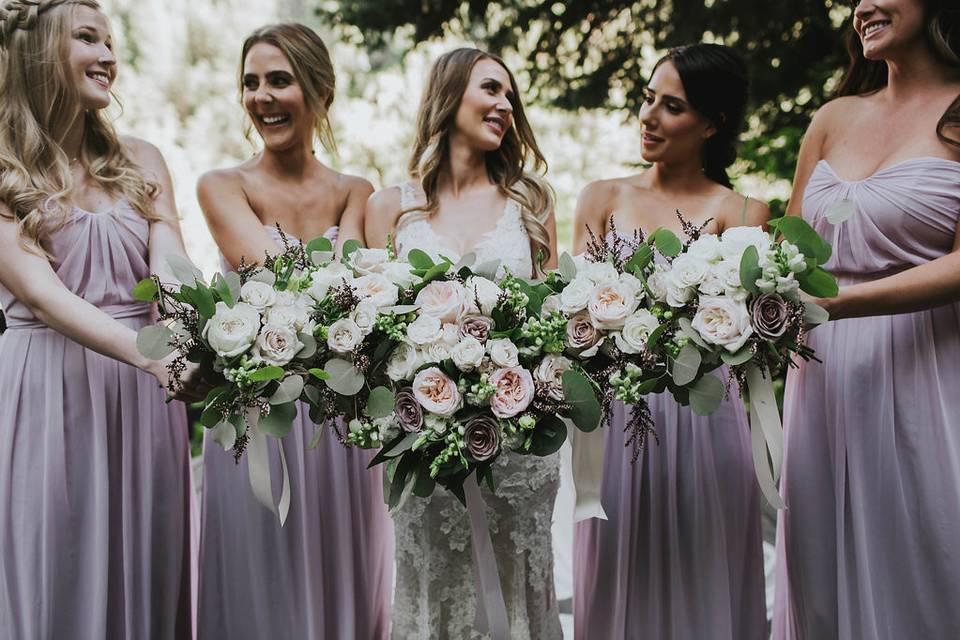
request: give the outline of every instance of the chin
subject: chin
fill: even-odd
[[[111,100],[111,96],[108,94],[104,95],[81,95],[80,100],[81,108],[85,111],[92,111],[101,110],[109,107]]]

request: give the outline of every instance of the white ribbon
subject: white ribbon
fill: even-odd
[[[572,451],[572,473],[576,500],[574,518],[574,523],[593,518],[608,520],[601,502],[604,455],[606,435],[606,428],[599,427],[590,433],[579,430],[569,419],[563,418],[567,425]]]
[[[247,409],[245,416],[248,440],[247,447],[247,458],[249,481],[253,492],[258,501],[279,517],[281,527],[285,523],[289,510],[291,499],[291,492],[288,467],[282,444],[278,442],[278,449],[282,473],[282,484],[280,500],[278,504],[274,505],[269,460],[269,452],[265,434],[258,427],[260,413],[258,408],[252,407]]]
[[[470,474],[463,483],[467,509],[470,519],[472,537],[473,567],[477,605],[475,624],[477,630],[490,636],[491,640],[510,640],[509,624],[495,556],[490,535],[484,502],[480,493],[475,474]]]
[[[783,458],[783,431],[779,412],[774,394],[771,375],[763,368],[751,363],[746,370],[746,380],[750,404],[750,424],[753,459],[757,478],[764,496],[770,505],[777,509],[784,509],[785,505],[777,489]]]

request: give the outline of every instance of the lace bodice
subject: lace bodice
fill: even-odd
[[[531,278],[533,274],[533,263],[530,246],[530,240],[522,221],[520,204],[509,198],[505,207],[494,229],[482,235],[475,244],[472,251],[476,256],[476,264],[499,260],[498,276],[502,276],[505,270],[518,277]],[[396,244],[400,257],[404,258],[411,249],[418,248],[437,260],[441,254],[456,262],[462,257],[445,242],[434,230],[428,219],[422,218],[400,226],[396,234]],[[416,205],[416,197],[413,185],[408,182],[401,184],[401,209],[407,209]]]

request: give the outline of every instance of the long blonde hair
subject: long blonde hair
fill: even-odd
[[[408,168],[411,177],[419,181],[426,196],[426,204],[403,211],[397,223],[397,228],[416,219],[430,216],[439,209],[438,192],[441,173],[449,170],[449,139],[461,101],[474,66],[479,60],[490,59],[502,66],[509,76],[512,94],[509,98],[513,111],[513,126],[506,133],[499,148],[486,154],[487,174],[503,195],[519,203],[524,227],[533,244],[534,272],[541,272],[538,256],[541,252],[545,260],[550,258],[549,236],[545,226],[555,204],[551,188],[537,172],[545,172],[547,166],[525,114],[515,78],[502,59],[492,54],[474,48],[460,48],[440,56],[432,66],[418,112],[416,139]],[[533,171],[526,170],[530,161]]]
[[[68,197],[73,187],[69,159],[59,143],[79,116],[85,121],[80,157],[89,176],[109,193],[122,196],[145,218],[152,221],[163,219],[154,211],[154,199],[159,190],[158,185],[146,179],[126,151],[113,127],[98,109],[79,113],[77,87],[73,86],[67,66],[67,54],[73,10],[79,5],[101,10],[95,0],[9,0],[0,10],[0,124],[0,200],[12,210],[24,246],[42,252],[42,237],[64,223],[69,212]]]
[[[336,144],[328,111],[334,100],[336,79],[330,55],[325,43],[315,31],[300,23],[281,23],[262,27],[253,32],[243,43],[239,71],[239,89],[242,97],[244,86],[244,63],[248,53],[253,46],[259,43],[271,44],[281,50],[289,62],[303,93],[305,102],[314,117],[314,127],[317,138],[327,152],[336,153]],[[252,127],[248,122],[246,137],[250,138]]]

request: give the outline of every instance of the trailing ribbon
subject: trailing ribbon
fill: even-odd
[[[785,505],[777,489],[783,458],[783,431],[779,412],[773,390],[772,377],[766,369],[750,363],[746,371],[746,380],[750,403],[750,426],[754,466],[757,478],[764,496],[770,505],[777,509],[784,509]]]
[[[492,640],[510,640],[509,624],[496,561],[493,549],[484,502],[481,496],[475,475],[471,474],[464,482],[465,499],[470,521],[472,535],[473,567],[477,606],[475,626],[478,631],[489,634]]]
[[[248,472],[251,488],[257,500],[279,517],[281,527],[285,523],[289,510],[291,499],[291,493],[289,475],[287,463],[282,445],[278,444],[278,449],[282,473],[282,484],[280,500],[278,504],[274,505],[269,460],[269,452],[265,434],[257,428],[260,416],[259,409],[255,407],[250,407],[245,414],[248,436],[247,453]]]
[[[601,502],[601,497],[606,429],[599,427],[591,432],[584,432],[579,429],[568,419],[564,418],[570,437],[572,452],[572,471],[576,500],[574,518],[574,523],[593,518],[608,520]]]

